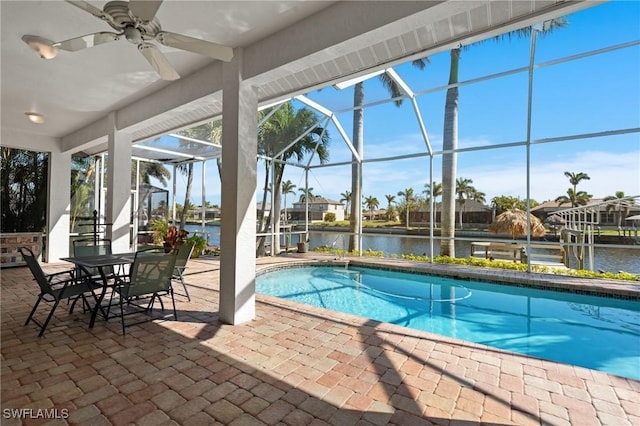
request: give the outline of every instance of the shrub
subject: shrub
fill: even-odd
[[[336,217],[335,213],[331,212],[328,212],[325,214],[324,221],[329,222],[334,222],[336,221]]]
[[[194,246],[192,257],[195,258],[199,257],[204,251],[207,247],[207,241],[204,237],[194,234],[187,238],[185,242],[188,244],[193,244]]]
[[[169,230],[169,225],[167,221],[163,219],[156,219],[151,220],[149,224],[149,229],[153,231],[153,240],[154,244],[158,245],[162,245]]]

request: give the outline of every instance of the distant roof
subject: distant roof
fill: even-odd
[[[535,207],[531,208],[531,211],[546,210],[555,210],[571,208],[572,206],[570,202],[559,203],[553,200],[542,203]],[[601,203],[603,202],[603,199],[599,199],[593,198],[588,201],[587,205],[591,205]]]
[[[322,197],[310,197],[309,200],[309,204],[326,204],[343,205],[343,203],[330,199],[329,199]],[[292,203],[295,205],[305,204],[305,201],[299,201]]]
[[[487,206],[480,202],[473,200],[465,200],[463,208],[465,212],[489,211],[492,207]],[[429,204],[425,204],[427,205],[422,205],[412,211],[429,211]],[[435,208],[440,210],[442,202],[437,202],[439,203],[434,203]],[[456,199],[456,211],[459,207],[459,204]]]

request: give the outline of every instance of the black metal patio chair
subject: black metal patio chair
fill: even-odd
[[[110,239],[99,239],[87,238],[87,239],[73,240],[73,252],[75,257],[86,257],[91,256],[112,254],[112,245]],[[90,278],[95,281],[102,282],[103,280],[97,268],[79,268],[77,273],[79,277],[85,278]],[[103,271],[107,280],[118,280],[123,272],[120,270],[116,271],[113,266],[103,267]]]
[[[186,244],[178,246],[179,251],[176,258],[176,262],[175,269],[172,279],[178,281],[181,283],[188,301],[191,301],[189,293],[184,280],[184,272],[186,268],[194,249],[194,244]]]
[[[40,292],[38,298],[29,315],[25,323],[25,327],[31,320],[40,327],[39,338],[43,335],[45,330],[51,319],[60,301],[67,299],[73,299],[70,309],[71,314],[78,299],[82,299],[83,309],[90,307],[84,294],[91,293],[95,299],[95,293],[92,291],[99,286],[89,281],[78,281],[74,274],[74,270],[64,271],[51,274],[45,274],[31,249],[27,247],[18,248],[40,288]],[[42,323],[33,316],[42,300],[49,303],[54,303],[45,321]]]
[[[113,304],[114,295],[118,295],[119,313],[122,324],[122,331],[124,336],[126,327],[157,319],[152,316],[155,299],[160,302],[162,311],[164,311],[164,305],[160,297],[170,295],[173,307],[173,313],[162,318],[173,316],[177,321],[177,315],[174,296],[171,282],[179,249],[174,249],[172,253],[166,254],[162,252],[140,251],[136,253],[128,278],[115,283],[107,309],[108,316]],[[149,315],[146,319],[125,325],[125,316],[141,313]]]

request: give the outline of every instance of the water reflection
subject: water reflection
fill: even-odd
[[[417,238],[400,235],[363,235],[363,250],[382,251],[386,256],[406,254],[423,255],[430,256],[430,245],[428,237],[422,238]],[[593,269],[613,272],[624,271],[640,275],[640,250],[636,248],[626,248],[618,249],[597,247],[594,256],[595,264]],[[311,231],[310,236],[310,249],[323,246],[347,250],[349,238],[342,233],[330,232],[321,232]],[[204,227],[209,245],[220,246],[220,226],[208,226]],[[468,257],[470,253],[470,241],[455,241],[456,257]],[[199,225],[186,225],[188,231],[200,233],[202,229]],[[438,240],[434,240],[433,249],[436,256],[439,252],[440,246]],[[546,252],[542,248],[533,251]],[[551,250],[547,253],[556,253]]]
[[[425,255],[430,255],[430,243],[428,238],[418,238],[399,235],[363,235],[362,250],[382,251],[387,256],[404,254]],[[599,270],[615,272],[623,271],[640,275],[640,250],[636,248],[599,248],[594,249],[594,270]],[[325,246],[331,247],[336,238],[337,233],[331,232],[310,232],[310,248]],[[456,240],[455,245],[456,257],[468,257],[470,253],[470,242]],[[437,255],[440,249],[439,240],[433,240],[433,252]],[[542,248],[535,251],[545,252]],[[344,238],[346,245],[349,238]],[[339,249],[345,249],[348,247],[337,247]]]

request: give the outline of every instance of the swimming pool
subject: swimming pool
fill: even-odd
[[[280,270],[259,275],[256,284],[257,292],[333,310],[512,351],[541,358],[602,371],[634,379],[640,379],[640,301],[618,299],[497,284],[359,267],[315,266]]]

